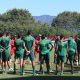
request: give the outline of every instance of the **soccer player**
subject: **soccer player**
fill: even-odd
[[[1,44],[2,32],[0,32],[0,64],[2,68],[2,49]]]
[[[29,57],[31,61],[33,70],[33,75],[36,75],[35,68],[34,53],[35,45],[35,41],[34,37],[31,36],[32,32],[30,31],[28,31],[27,36],[24,37],[25,46],[24,59],[24,63],[23,68],[25,66],[25,62],[28,58]]]
[[[60,36],[58,36],[60,35],[56,36],[54,45],[55,51],[56,52],[53,52],[57,54],[57,48],[58,44],[60,41]],[[56,62],[57,59],[57,56],[54,54],[54,62],[56,65],[57,60]]]
[[[80,59],[80,35],[78,35],[75,41],[76,41],[77,46],[78,58],[78,62],[79,64]],[[77,64],[77,65],[78,65],[78,64]]]
[[[74,71],[73,72],[74,62],[73,64],[74,60],[75,56],[74,58],[76,52],[77,55],[77,45],[75,41],[71,36],[68,41],[68,56],[71,66],[71,71],[72,75]]]
[[[40,58],[41,62],[40,60],[42,69],[42,73],[44,76],[44,60],[45,60],[47,67],[47,71],[49,74],[50,68],[50,52],[52,49],[53,48],[52,43],[50,40],[46,39],[45,40],[45,35],[42,35],[41,38],[41,40],[38,45],[39,45],[40,54],[39,52],[40,56]],[[51,48],[48,46],[51,45]]]
[[[16,40],[15,39],[14,44],[16,48],[14,59],[15,57],[14,68],[14,74],[16,74],[16,64],[18,57],[20,60],[20,75],[23,75],[23,62],[24,50],[24,42],[25,41],[21,40],[21,35],[19,33],[18,36]]]
[[[61,64],[61,75],[63,75],[64,66],[65,58],[66,60],[67,47],[67,42],[64,41],[64,36],[62,34],[60,37],[60,40],[56,46],[56,51],[55,56],[57,56],[56,71],[55,75],[56,74],[57,76],[58,72],[58,68],[60,62]]]
[[[7,66],[7,62],[9,61],[10,55],[10,40],[11,42],[10,38],[7,37],[5,32],[4,34],[3,32],[3,36],[1,40],[2,53],[2,64],[3,74],[8,72],[6,70]]]

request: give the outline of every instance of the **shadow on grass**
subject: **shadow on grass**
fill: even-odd
[[[1,80],[80,80],[80,77],[68,76],[28,76],[30,77],[25,77],[13,78],[9,79],[11,78],[7,79],[0,79]]]

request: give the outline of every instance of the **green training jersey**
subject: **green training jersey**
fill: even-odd
[[[68,42],[68,44],[69,54],[74,54],[77,48],[77,45],[74,39],[70,39]]]
[[[40,51],[41,54],[45,54],[49,53],[49,45],[53,43],[51,41],[47,39],[44,39],[40,41],[38,45],[39,45]]]
[[[1,39],[3,38],[0,38],[0,49],[2,49],[1,46]]]
[[[23,40],[19,39],[17,39],[17,41],[16,39],[14,43],[16,48],[16,53],[21,54],[23,54],[23,45],[24,47],[23,42],[24,44]]]
[[[27,35],[24,39],[25,45],[28,50],[32,50],[31,49],[35,40],[34,37],[33,38],[30,34],[28,37]]]
[[[8,49],[10,46],[9,47],[11,39],[6,37],[3,38],[1,38],[1,47],[5,47],[3,48]]]
[[[58,42],[57,47],[58,45],[57,55],[64,56],[66,56],[67,50],[67,42],[60,42],[62,41]]]

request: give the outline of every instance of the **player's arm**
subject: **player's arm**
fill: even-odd
[[[54,57],[56,58],[57,57],[58,45],[56,45],[55,48]]]
[[[23,46],[26,51],[27,53],[28,51],[28,50],[25,45],[25,42],[23,42]]]
[[[34,41],[32,46],[31,49],[31,50],[35,50],[35,41]]]
[[[51,51],[53,49],[53,45],[51,44],[50,43],[51,46],[49,50]]]

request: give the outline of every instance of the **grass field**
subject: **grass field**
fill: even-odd
[[[25,71],[26,74],[23,76],[22,77],[19,73],[19,68],[20,70],[19,66],[19,62],[17,65],[17,74],[13,75],[15,74],[12,74],[12,71],[8,71],[8,74],[4,75],[0,73],[0,79],[1,79],[5,78],[3,79],[8,78],[17,78],[24,77],[28,77],[32,76],[32,68],[31,64],[26,64]],[[64,75],[62,76],[76,76],[80,76],[79,69],[80,71],[80,67],[76,67],[76,64],[74,68],[75,70],[75,71],[74,75],[71,74],[70,71],[70,66],[65,64],[65,66]],[[48,74],[45,73],[44,75],[45,76],[57,76],[55,75],[54,75],[55,69],[55,64],[53,63],[54,61],[54,57],[53,56],[54,52],[54,48],[51,52],[50,57],[51,55],[51,69],[54,71],[52,73]],[[40,64],[36,63],[36,68],[37,72],[39,69],[39,65]],[[37,58],[36,57],[35,61],[38,61],[38,55]],[[44,67],[44,69],[46,73],[46,67]],[[36,76],[43,76],[40,74],[38,75]],[[13,64],[12,62],[12,66],[13,68]],[[1,70],[0,69],[0,71],[1,71]]]

